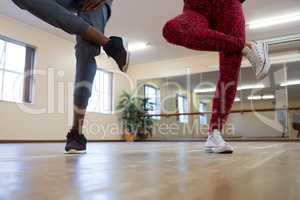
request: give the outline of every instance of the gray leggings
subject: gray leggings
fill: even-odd
[[[100,54],[100,46],[83,39],[83,35],[90,26],[97,28],[100,32],[104,33],[106,23],[108,19],[109,12],[106,6],[87,12],[80,11],[80,8],[84,0],[11,0],[21,8],[26,10],[46,22],[71,34],[77,35],[76,39],[77,43],[75,47],[76,51],[76,71],[74,97],[74,104],[81,107],[86,107],[90,97],[93,83],[97,68],[95,57]],[[77,15],[73,14],[77,12]]]

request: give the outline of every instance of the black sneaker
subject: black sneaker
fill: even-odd
[[[115,60],[119,67],[119,68],[121,71],[126,73],[128,69],[130,54],[128,50],[128,42],[126,38],[120,37],[112,36],[111,35],[110,40],[103,48],[107,55]]]
[[[86,153],[86,150],[87,140],[83,134],[78,134],[78,131],[73,129],[68,133],[67,138],[65,149],[65,153],[72,154],[81,154]]]

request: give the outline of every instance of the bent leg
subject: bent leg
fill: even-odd
[[[238,37],[223,33],[212,29],[210,22],[207,17],[195,11],[185,9],[182,14],[167,22],[163,29],[163,35],[166,40],[171,43],[176,45],[183,46],[190,49],[204,51],[213,51],[236,52],[241,52],[244,47],[244,42],[243,38]]]

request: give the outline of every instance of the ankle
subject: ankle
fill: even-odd
[[[110,38],[104,38],[103,41],[103,46],[105,46],[110,42]]]
[[[211,129],[210,131],[209,129],[208,136],[212,136],[214,133],[215,129]]]
[[[102,46],[106,45],[109,41],[109,38],[106,37],[100,32],[95,28],[92,26],[91,26],[86,30],[85,35],[85,39],[86,39],[93,42],[98,44],[98,45]]]
[[[70,131],[71,132],[74,134],[78,135],[82,135],[82,129],[79,128],[75,126],[73,126]]]
[[[249,47],[247,48],[252,49],[253,43],[249,41],[245,43],[245,47]]]
[[[252,49],[247,46],[246,45],[242,51],[243,56],[244,56],[248,55],[251,50]]]
[[[209,135],[214,135],[216,133],[220,133],[222,136],[222,129],[216,128],[213,129],[209,131]]]

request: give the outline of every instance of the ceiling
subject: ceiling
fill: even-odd
[[[115,0],[113,8],[113,15],[107,29],[107,34],[122,35],[127,36],[131,42],[145,41],[151,44],[151,48],[143,51],[133,53],[132,58],[133,64],[138,64],[175,58],[185,57],[195,55],[199,55],[199,52],[194,51],[183,48],[173,46],[166,43],[161,36],[161,30],[164,24],[167,20],[180,13],[182,8],[183,0],[154,0],[150,1],[144,0]],[[300,11],[300,0],[248,0],[245,4],[245,12],[247,21],[257,20],[257,19]],[[73,37],[57,29],[50,26],[27,13],[16,8],[16,6],[9,0],[0,0],[0,14],[5,15],[54,34],[69,40],[73,40]],[[264,39],[293,34],[300,33],[300,22],[294,22],[294,23],[272,27],[255,31],[248,31],[248,39]]]

